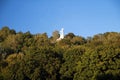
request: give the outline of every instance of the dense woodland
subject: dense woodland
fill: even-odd
[[[8,27],[3,27],[0,31],[0,80],[120,80],[120,33],[116,32],[108,32],[101,34],[97,34],[92,37],[85,38],[81,36],[74,35],[74,33],[70,33],[66,34],[64,39],[61,40],[56,42],[56,40],[59,36],[59,35],[58,31],[54,31],[51,37],[48,37],[46,33],[38,34],[31,34],[29,31],[24,33],[22,32],[16,32],[15,30],[11,29]]]

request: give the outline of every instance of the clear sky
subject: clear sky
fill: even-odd
[[[118,32],[120,32],[120,0],[0,0],[0,28],[4,27],[2,26],[7,26],[11,28],[9,29],[14,29],[18,32],[20,31],[24,32],[29,31],[33,34],[46,32],[49,36],[51,36],[53,31],[55,30],[59,30],[63,27],[65,30],[65,34],[72,32],[76,35],[79,35],[84,37],[91,36],[92,36],[99,33],[109,32],[113,31]]]

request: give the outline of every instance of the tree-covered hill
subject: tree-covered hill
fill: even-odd
[[[0,31],[0,80],[120,80],[120,33],[116,32],[108,32],[101,34],[97,34],[92,37],[85,38],[83,37],[74,35],[74,33],[69,33],[65,35],[65,38],[60,41],[56,42],[56,40],[59,36],[58,31],[54,31],[52,36],[49,38],[46,33],[40,34],[31,34],[29,31],[25,33],[21,32],[17,32],[14,30],[7,27],[3,27]]]

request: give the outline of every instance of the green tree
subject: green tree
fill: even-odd
[[[74,45],[81,45],[86,43],[86,41],[83,37],[75,36],[75,38],[74,36],[72,40],[71,38],[71,43]]]
[[[52,34],[52,43],[56,42],[56,41],[60,36],[59,31],[55,30]]]
[[[74,37],[75,37],[74,33],[67,33],[69,34],[65,35],[65,38],[72,39]]]
[[[61,76],[62,74],[61,79],[64,80],[73,80],[74,74],[76,73],[76,69],[75,68],[78,61],[81,60],[81,56],[83,55],[85,51],[84,47],[78,46],[74,46],[76,47],[73,47],[67,50],[66,51],[63,55],[64,63],[63,62],[61,69],[60,70]]]

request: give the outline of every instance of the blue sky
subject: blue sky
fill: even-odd
[[[109,32],[113,31],[118,32],[120,32],[120,1],[118,0],[0,0],[0,28],[4,27],[2,26],[7,26],[11,28],[11,29],[15,29],[18,33],[20,31],[24,32],[29,31],[33,34],[46,32],[49,36],[51,36],[53,31],[55,30],[59,30],[63,27],[65,30],[65,34],[72,32],[76,35],[79,35],[84,37],[91,36],[92,36],[99,33]]]

